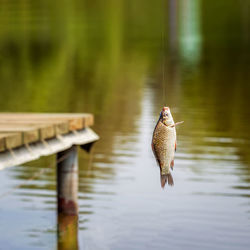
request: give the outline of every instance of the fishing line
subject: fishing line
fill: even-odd
[[[162,7],[163,11],[162,16],[162,28],[161,37],[162,55],[162,84],[163,102],[164,106],[168,106],[166,104],[166,91],[165,78],[166,80],[165,73],[166,60],[165,56],[166,48],[165,44],[166,45],[165,25],[166,20],[165,15],[166,8],[165,0],[162,0]]]

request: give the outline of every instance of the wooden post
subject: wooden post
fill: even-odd
[[[73,146],[68,149],[57,154],[57,195],[58,209],[58,213],[61,213],[69,215],[78,215],[78,203],[77,199],[78,195],[78,163],[77,146]]]

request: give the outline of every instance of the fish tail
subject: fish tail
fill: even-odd
[[[168,185],[173,186],[174,184],[173,178],[170,172],[167,176],[168,180]]]
[[[161,187],[164,188],[166,183],[168,183],[168,185],[173,186],[174,184],[173,178],[170,172],[169,173],[165,175],[161,175]]]

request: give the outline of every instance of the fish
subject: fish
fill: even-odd
[[[177,125],[183,122],[174,123],[174,120],[170,111],[170,107],[163,107],[162,111],[160,112],[160,116],[158,121],[155,127],[152,138],[152,150],[158,164],[160,168],[161,186],[163,189],[166,183],[171,186],[175,184],[171,173],[170,168],[173,170],[174,164],[174,157],[177,146],[176,135],[176,125]]]

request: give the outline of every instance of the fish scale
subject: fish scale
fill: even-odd
[[[156,157],[157,160],[162,169],[162,174],[168,174],[170,171],[170,166],[171,162],[174,158],[175,138],[175,127],[168,127],[161,122],[158,122],[155,130],[153,138],[154,150]]]

